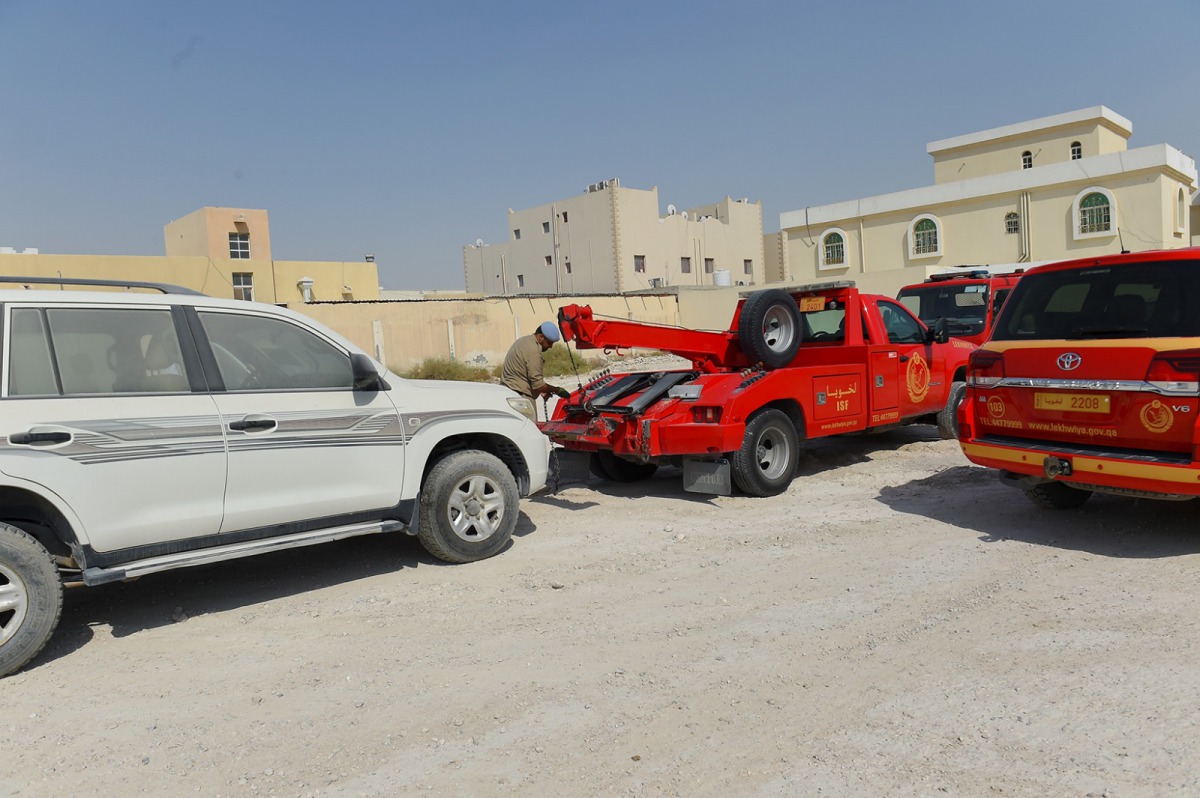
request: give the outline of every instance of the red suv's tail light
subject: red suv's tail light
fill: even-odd
[[[1153,386],[1166,393],[1196,395],[1200,390],[1200,349],[1165,351],[1156,354],[1150,362],[1145,379]]]
[[[995,386],[1005,376],[1003,353],[979,349],[970,355],[967,373],[967,385],[985,388]]]

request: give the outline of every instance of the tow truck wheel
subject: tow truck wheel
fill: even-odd
[[[591,469],[593,473],[603,479],[616,482],[630,483],[647,479],[657,471],[657,465],[652,463],[637,463],[617,457],[611,451],[601,450],[594,453],[591,459]]]
[[[1047,482],[1025,491],[1030,500],[1040,507],[1050,509],[1071,509],[1079,507],[1091,497],[1093,491],[1071,487],[1060,482]]]
[[[794,475],[799,457],[799,436],[790,418],[780,410],[768,408],[755,413],[747,423],[742,445],[732,456],[732,472],[734,480],[742,491],[750,496],[765,497],[780,494],[789,486]]]
[[[738,325],[739,343],[744,353],[753,363],[761,362],[766,369],[775,369],[788,365],[794,358],[801,342],[801,320],[796,300],[784,289],[764,289],[750,294],[743,304]]]
[[[22,668],[39,653],[51,637],[58,623],[62,605],[62,587],[55,564],[44,547],[33,538],[21,530],[6,524],[0,524],[0,677]]]
[[[966,386],[965,382],[952,382],[946,404],[937,414],[937,426],[941,439],[958,439],[958,409],[965,395]]]

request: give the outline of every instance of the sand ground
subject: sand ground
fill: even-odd
[[[1200,605],[1195,596],[1200,557],[1195,505],[1096,497],[1077,511],[1041,511],[923,426],[812,443],[792,488],[774,499],[689,495],[672,468],[633,486],[592,481],[523,501],[514,543],[496,558],[469,565],[442,565],[406,536],[375,536],[69,592],[59,632],[31,667],[0,682],[0,796],[192,795],[213,796],[1200,796]]]

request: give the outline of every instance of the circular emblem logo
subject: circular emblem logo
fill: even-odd
[[[1166,431],[1173,425],[1174,417],[1174,411],[1159,400],[1155,399],[1140,410],[1140,421],[1146,429],[1153,433],[1162,433]]]
[[[1057,364],[1059,368],[1065,371],[1072,371],[1078,368],[1082,360],[1079,354],[1072,352],[1067,352],[1060,355],[1057,359]]]
[[[998,397],[993,396],[987,400],[987,409],[990,415],[994,418],[1001,418],[1005,413],[1005,403]]]
[[[930,381],[930,372],[927,362],[919,353],[914,353],[908,363],[906,373],[906,385],[910,398],[914,402],[919,402],[923,400],[928,392]]]

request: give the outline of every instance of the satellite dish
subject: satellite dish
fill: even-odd
[[[688,219],[688,211],[684,211],[680,214],[684,220]]]
[[[668,216],[672,216],[676,214],[677,210],[675,204],[668,204],[667,208],[667,212]]]
[[[481,247],[485,244],[484,243],[483,239],[479,238],[477,238],[475,242],[475,246],[477,247]]]

